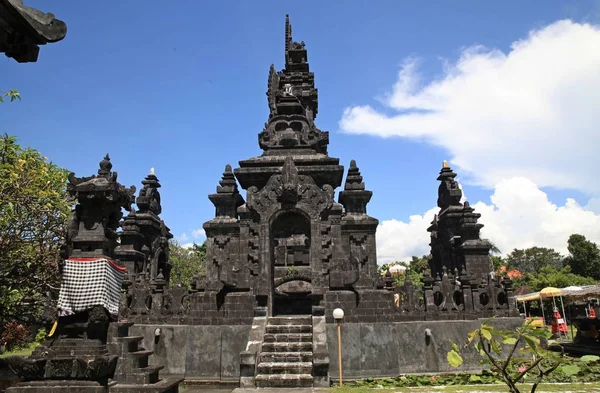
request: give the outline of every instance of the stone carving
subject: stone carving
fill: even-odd
[[[83,257],[90,256],[105,256],[112,257],[116,246],[117,236],[116,232],[122,215],[121,208],[130,209],[134,199],[135,187],[126,188],[117,182],[118,172],[111,172],[112,166],[108,153],[99,164],[100,168],[97,175],[79,178],[73,173],[69,174],[67,188],[69,195],[78,202],[71,218],[67,240],[67,245],[63,250],[63,254],[67,253],[73,256]]]
[[[39,54],[39,45],[43,45],[60,41],[66,36],[67,26],[63,21],[56,19],[52,13],[46,13],[23,4],[23,0],[9,0],[0,2],[0,52],[5,53],[7,57],[12,58],[21,63],[28,62],[36,62]]]
[[[247,206],[261,215],[270,216],[282,207],[286,209],[297,208],[304,211],[312,217],[316,218],[321,212],[330,208],[333,202],[333,187],[327,184],[320,187],[317,186],[311,177],[299,174],[291,156],[286,156],[280,175],[273,175],[264,188],[259,191],[255,186],[248,189],[248,199]]]
[[[167,314],[182,315],[186,313],[189,308],[190,304],[190,296],[188,290],[179,284],[166,291],[164,305]]]
[[[132,296],[130,309],[138,311],[129,317],[144,319],[169,315],[175,322],[184,319],[203,324],[250,324],[254,316],[270,316],[290,309],[329,317],[333,308],[341,306],[348,312],[348,322],[476,318],[493,314],[506,315],[510,313],[508,301],[510,282],[481,282],[488,272],[486,242],[479,238],[478,214],[467,203],[461,204],[462,193],[450,167],[445,163],[439,175],[438,204],[440,211],[430,226],[432,254],[430,271],[425,273],[421,292],[408,277],[402,285],[395,288],[391,277],[382,278],[377,272],[376,233],[379,221],[366,213],[371,196],[356,161],[351,160],[344,184],[344,169],[337,158],[328,156],[329,134],[317,128],[318,96],[314,76],[310,71],[305,43],[293,41],[291,25],[286,17],[285,36],[285,68],[279,72],[271,65],[267,81],[268,120],[258,137],[262,155],[240,161],[238,169],[226,164],[216,191],[208,197],[215,207],[215,217],[203,225],[207,235],[206,272],[205,277],[195,277],[190,292],[179,286],[159,292],[155,287],[136,288],[136,296]],[[160,197],[152,197],[154,180],[150,178],[140,195],[160,205]],[[487,290],[495,305],[506,304],[492,309],[481,306],[479,294]],[[153,256],[157,245],[149,243],[139,250]],[[140,209],[153,210],[151,202],[138,203]],[[334,190],[343,185],[338,201],[334,203]],[[247,190],[245,201],[237,188]]]

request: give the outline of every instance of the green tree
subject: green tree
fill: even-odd
[[[556,269],[549,266],[541,267],[538,272],[525,274],[524,276],[515,280],[515,287],[526,286],[533,291],[539,291],[547,287],[551,287],[562,288],[570,286],[576,286],[591,285],[595,284],[595,280],[593,278],[580,276],[572,272],[570,266],[567,266],[561,269]]]
[[[586,239],[585,236],[578,234],[572,234],[568,240],[568,250],[570,254],[566,259],[566,264],[569,265],[574,273],[582,276],[595,278],[593,279],[600,280],[600,250],[596,244]]]
[[[501,254],[501,250],[492,242],[488,239],[483,239],[486,240],[491,244],[490,250],[490,254]]]
[[[561,269],[563,266],[563,256],[559,253],[552,249],[541,247],[533,247],[525,249],[515,249],[504,258],[505,263],[509,269],[515,269],[523,273],[534,273],[539,271],[543,267],[548,266],[557,269]]]
[[[170,240],[170,254],[169,258],[172,268],[170,277],[171,285],[174,285],[179,282],[184,286],[190,288],[190,282],[195,275],[199,276],[203,276],[205,271],[206,241],[201,245],[194,243],[190,249],[182,246],[175,240]]]
[[[448,363],[453,367],[458,367],[462,365],[463,359],[462,351],[467,348],[474,349],[480,356],[484,364],[489,365],[491,371],[508,386],[510,393],[520,393],[523,383],[528,376],[533,384],[529,392],[534,393],[542,380],[557,369],[567,375],[575,375],[580,371],[580,367],[575,363],[596,362],[600,358],[596,356],[586,356],[577,361],[566,362],[563,353],[559,354],[545,350],[541,344],[546,334],[545,330],[533,328],[531,321],[514,330],[498,330],[490,324],[492,319],[488,319],[477,329],[468,333],[466,342],[462,348],[453,342],[452,350],[447,353]]]
[[[59,283],[58,267],[60,240],[64,239],[70,207],[66,192],[67,171],[48,161],[38,151],[29,148],[24,149],[19,146],[15,137],[4,134],[0,139],[0,324],[10,320],[28,321],[40,314],[43,302],[43,295],[49,291],[57,291]]]
[[[505,261],[501,256],[493,255],[492,254],[491,259],[493,267],[493,270],[496,272],[503,266],[507,265]]]

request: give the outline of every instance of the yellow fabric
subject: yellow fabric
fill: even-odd
[[[539,292],[537,292],[533,293],[519,296],[515,296],[515,300],[523,302],[528,301],[539,300],[540,296]]]
[[[54,334],[57,327],[57,321],[55,321],[48,335],[48,337],[50,337]]]
[[[554,287],[547,287],[543,289],[539,293],[542,298],[546,298],[560,296],[562,295],[562,290]]]

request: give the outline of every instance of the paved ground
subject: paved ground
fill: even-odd
[[[210,388],[199,386],[188,386],[180,390],[181,393],[260,393],[258,392],[265,393],[321,393],[328,392],[330,389],[306,388],[295,388],[291,389],[281,388],[259,388],[261,389],[246,388],[224,389]]]

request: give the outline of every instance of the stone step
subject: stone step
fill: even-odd
[[[312,362],[313,358],[313,352],[261,352],[259,362]]]
[[[303,316],[287,316],[269,317],[267,321],[267,325],[312,325],[312,316],[309,315]]]
[[[134,392],[138,393],[141,392],[156,393],[163,392],[170,393],[179,392],[178,388],[179,384],[183,382],[183,378],[175,377],[169,378],[162,379],[155,384],[143,385],[131,384],[119,383],[110,387],[109,390],[110,393],[130,393]]]
[[[121,358],[123,370],[129,372],[139,368],[144,368],[148,366],[148,360],[149,356],[153,354],[153,351],[139,350],[141,351],[123,353]]]
[[[265,342],[262,346],[262,351],[267,352],[308,352],[312,351],[312,342]]]
[[[266,333],[271,333],[275,334],[280,333],[312,333],[312,325],[266,325]]]
[[[132,322],[111,322],[109,328],[110,330],[110,326],[114,326],[114,329],[116,329],[117,335],[119,337],[124,337],[129,335],[129,328],[135,324]]]
[[[125,344],[123,346],[124,353],[131,352],[135,352],[140,350],[139,343],[143,341],[144,337],[142,336],[129,336],[125,337],[118,337],[116,338],[117,342]]]
[[[312,387],[313,383],[313,379],[312,375],[308,374],[260,374],[255,377],[256,386],[268,388],[269,387]]]
[[[117,377],[116,379],[119,383],[132,384],[138,384],[142,385],[153,384],[159,382],[159,371],[165,367],[163,366],[148,366],[143,368],[133,369],[131,372],[125,373]]]
[[[264,335],[264,342],[312,342],[313,337],[311,333],[268,333]]]
[[[311,374],[313,365],[312,362],[264,362],[258,364],[257,370],[259,374]]]

